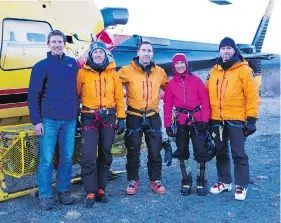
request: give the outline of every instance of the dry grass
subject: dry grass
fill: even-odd
[[[280,95],[280,67],[276,68],[268,68],[262,69],[262,84],[260,89],[261,89],[262,96],[275,96]]]

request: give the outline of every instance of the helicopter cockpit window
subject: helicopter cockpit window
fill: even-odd
[[[23,69],[31,67],[37,62],[42,59],[46,57],[46,52],[48,51],[47,42],[47,36],[52,30],[51,26],[46,22],[33,21],[29,20],[9,19],[5,19],[3,22],[3,27],[1,55],[1,61],[0,65],[3,70],[8,70]]]
[[[42,42],[46,43],[47,41],[47,36],[45,34],[31,33],[27,33],[27,40],[31,42]]]

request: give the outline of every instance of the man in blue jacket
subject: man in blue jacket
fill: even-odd
[[[65,55],[63,51],[66,43],[66,37],[60,30],[55,30],[49,33],[47,43],[50,50],[47,54],[47,58],[38,62],[32,70],[28,94],[28,105],[30,112],[30,118],[35,130],[37,136],[39,136],[39,148],[38,182],[40,205],[43,210],[49,210],[53,208],[52,189],[52,172],[53,170],[52,161],[57,140],[59,141],[59,162],[57,170],[56,186],[59,201],[63,204],[68,205],[73,203],[73,199],[70,194],[69,190],[72,170],[72,158],[74,150],[76,123],[76,119],[78,111],[78,98],[76,92],[76,78],[79,67],[75,60]]]

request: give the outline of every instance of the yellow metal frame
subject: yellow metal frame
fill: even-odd
[[[8,175],[12,177],[19,178],[25,176],[32,175],[36,174],[38,161],[38,141],[32,126],[31,124],[23,124],[19,125],[6,126],[0,127],[0,201],[3,201],[14,198],[37,192],[38,188],[36,187],[25,189],[12,193],[5,192],[7,188],[7,185],[5,181],[5,175]],[[123,135],[115,137],[115,142],[113,145],[112,152],[113,156],[124,156],[126,153],[123,140]],[[80,135],[76,135],[75,148],[73,159],[73,164],[78,164],[80,159],[81,150]],[[58,159],[58,153],[55,152],[53,163],[56,168]],[[81,177],[76,177],[71,180],[72,183],[74,183],[81,180]],[[115,172],[111,172],[116,176],[118,174],[126,172],[122,171]],[[30,168],[30,163],[32,165]],[[29,142],[33,142],[32,144]]]
[[[24,190],[12,193],[3,192],[5,191],[1,190],[4,188],[0,188],[0,201],[5,201],[11,199],[16,198],[27,195],[32,193],[36,193],[38,191],[38,187],[33,187],[35,188],[28,189],[24,189]],[[81,181],[81,177],[79,177],[71,179],[71,183],[76,183],[80,181]],[[55,183],[51,184],[54,186],[55,186]]]

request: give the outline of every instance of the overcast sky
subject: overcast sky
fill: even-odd
[[[226,36],[230,36],[238,43],[251,44],[258,26],[269,0],[231,0],[234,4],[225,6],[221,6],[211,3],[207,0],[171,0],[173,1],[164,0],[95,0],[99,8],[110,7],[125,7],[129,9],[129,21],[127,25],[116,28],[115,33],[130,34],[135,34],[183,40],[215,43],[219,43],[222,38]],[[275,7],[272,14],[264,44],[262,51],[264,52],[281,53],[281,36],[280,32],[281,16],[281,0],[276,0]]]

